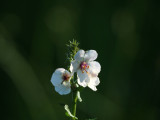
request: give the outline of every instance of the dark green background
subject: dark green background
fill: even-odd
[[[80,42],[80,48],[86,50],[95,49],[98,53],[98,60],[102,67],[101,73],[99,75],[101,82],[96,93],[87,87],[81,94],[83,102],[78,104],[77,116],[82,120],[96,117],[100,120],[160,120],[160,43],[160,8],[157,0],[93,0],[91,1],[83,0],[1,0],[0,2],[0,87],[1,91],[0,98],[0,120],[67,120],[64,114],[64,108],[59,104],[67,103],[71,107],[71,95],[62,96],[56,93],[50,81],[51,76],[55,69],[59,67],[66,67],[66,55],[67,49],[65,45],[69,40],[76,39]]]

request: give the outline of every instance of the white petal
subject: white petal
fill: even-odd
[[[93,91],[97,91],[97,90],[96,86],[92,85],[88,85],[88,87],[92,89]]]
[[[74,59],[78,61],[82,61],[84,59],[85,51],[83,50],[79,50],[74,57]]]
[[[87,73],[86,72],[82,73],[81,69],[78,69],[77,72],[77,77],[78,79],[77,80],[79,85],[84,86],[82,87],[86,87],[87,86],[89,81],[89,77]]]
[[[98,91],[97,90],[96,86],[90,85],[87,86],[94,91]]]
[[[101,70],[101,64],[100,66],[99,62],[95,61],[90,61],[92,62],[88,62],[89,68],[89,72],[91,75],[92,76],[97,76]]]
[[[65,95],[70,93],[71,92],[71,88],[67,86],[65,86],[62,84],[63,85],[55,86],[55,90],[61,95]]]
[[[64,85],[62,86],[69,87],[71,86],[69,81],[65,81],[62,83]]]
[[[59,68],[54,71],[57,73],[62,73],[66,70],[63,68]]]
[[[99,85],[100,81],[98,77],[90,77],[90,83],[89,81],[88,85],[92,85],[95,86]]]
[[[64,73],[64,74],[68,74],[68,76],[71,76],[71,73],[69,71],[65,70]]]
[[[63,82],[62,76],[65,71],[65,69],[61,68],[57,68],[59,69],[56,69],[51,78],[51,82],[54,86],[58,86],[57,85],[61,84],[62,80]]]
[[[80,62],[79,62],[75,60],[71,62],[70,71],[72,72],[76,72],[80,65]]]
[[[98,53],[94,50],[90,50],[88,51],[87,51],[84,57],[84,60],[88,62],[88,61],[92,61],[96,59],[98,57]]]
[[[92,89],[94,91],[98,90],[97,89],[96,87],[100,82],[100,81],[98,77],[90,77],[90,82],[88,83],[88,87]]]

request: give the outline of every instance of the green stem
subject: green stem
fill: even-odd
[[[78,98],[77,93],[78,91],[74,92],[77,94],[74,95],[73,108],[73,116],[77,117],[76,116],[77,101]],[[75,120],[75,118],[72,119]]]

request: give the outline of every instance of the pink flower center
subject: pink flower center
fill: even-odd
[[[70,79],[70,75],[65,73],[64,75],[63,73],[63,78],[62,76],[63,81],[68,81]]]
[[[83,74],[85,70],[86,72],[87,73],[88,73],[86,69],[90,68],[89,67],[89,65],[85,62],[81,62],[80,67]]]

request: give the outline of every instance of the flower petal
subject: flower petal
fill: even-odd
[[[84,57],[84,59],[87,63],[89,61],[93,61],[98,57],[98,53],[94,50],[91,50],[87,51]]]
[[[94,91],[98,90],[97,89],[96,86],[99,85],[100,81],[98,77],[90,77],[90,82],[88,83],[88,87],[92,89]]]
[[[62,85],[65,87],[70,87],[71,85],[70,86],[70,81],[63,81]]]
[[[87,73],[86,72],[82,73],[82,72],[79,68],[77,71],[77,77],[78,79],[77,80],[79,85],[84,86],[82,87],[86,87],[87,86],[89,81],[89,77]]]
[[[62,80],[62,76],[65,71],[65,69],[63,68],[59,68],[57,69],[56,69],[51,78],[51,83],[55,86],[56,86],[62,83],[63,79]]]
[[[95,86],[99,85],[100,82],[99,77],[90,77],[90,83],[89,81],[88,85],[92,85]]]
[[[63,85],[55,86],[55,90],[61,95],[65,95],[70,93],[71,92],[71,88],[67,86],[65,86],[62,84]]]
[[[69,71],[65,70],[64,74],[66,74],[70,77],[71,77],[71,73]]]
[[[74,57],[74,59],[78,61],[82,61],[84,59],[85,51],[83,50],[79,50]]]
[[[71,62],[70,71],[72,72],[76,72],[80,65],[80,62],[79,62],[75,60]]]
[[[101,70],[101,64],[100,66],[99,62],[95,61],[90,61],[92,62],[88,62],[89,68],[89,72],[91,75],[92,76],[97,76]]]
[[[97,90],[96,86],[90,85],[87,86],[94,91],[98,91]]]

